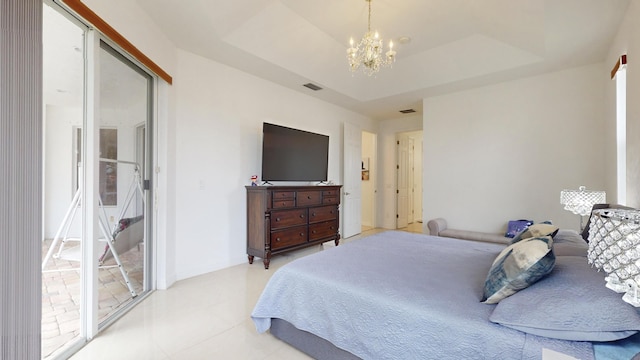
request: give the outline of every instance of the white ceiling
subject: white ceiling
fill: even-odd
[[[367,1],[361,0],[135,0],[178,47],[376,119],[396,118],[403,115],[397,111],[412,108],[421,113],[422,98],[453,91],[603,61],[628,5],[630,0],[372,0],[372,30],[377,30],[385,41],[394,40],[398,58],[392,68],[384,68],[376,77],[368,77],[363,72],[349,73],[346,56],[350,36],[358,41],[367,29]],[[324,89],[316,92],[302,86],[310,81]],[[401,45],[398,40],[402,36],[410,36],[411,42]]]

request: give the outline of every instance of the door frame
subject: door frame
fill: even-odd
[[[377,192],[378,180],[378,134],[370,131],[362,130],[361,132],[363,140],[362,143],[362,158],[368,157],[369,161],[369,184],[368,182],[369,193],[364,188],[365,182],[363,182],[362,198],[363,208],[365,207],[366,198],[369,197],[371,201],[367,205],[372,208],[372,213],[371,226],[375,229],[378,225],[377,202],[378,201],[377,197],[378,191]],[[371,140],[371,148],[366,148],[366,144],[364,140],[367,135]]]
[[[394,203],[396,214],[395,228],[402,228],[399,223],[400,204],[399,177],[399,172],[406,170],[406,176],[408,185],[407,194],[407,226],[412,223],[419,221],[415,215],[417,208],[421,218],[422,214],[423,202],[422,198],[423,186],[422,179],[423,167],[422,160],[423,156],[422,151],[422,136],[417,137],[412,135],[422,134],[423,130],[396,132],[395,139],[396,143],[395,150],[395,158],[396,164],[395,169],[395,182],[396,188],[394,196]],[[401,168],[400,163],[400,145],[401,138],[406,138],[408,144],[411,144],[412,149],[407,149],[407,156],[409,160],[405,168]],[[408,141],[410,137],[413,141]],[[415,176],[419,172],[420,176]],[[415,190],[419,187],[418,191]]]
[[[342,204],[342,237],[347,238],[361,233],[361,222],[362,218],[361,203],[361,173],[362,147],[362,131],[360,127],[351,123],[343,122],[343,186],[342,191],[343,195]]]

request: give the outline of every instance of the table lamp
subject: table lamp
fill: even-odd
[[[635,306],[640,307],[639,291],[640,283],[640,210],[599,209],[592,212],[589,233],[588,262],[598,270],[602,270],[607,274],[605,278],[607,287],[619,293],[624,293],[623,300]]]
[[[606,193],[603,191],[598,191],[586,190],[586,186],[580,186],[578,190],[570,190],[566,189],[561,191],[560,198],[560,203],[564,205],[564,209],[580,216],[580,232],[584,228],[583,223],[583,216],[586,216],[590,214],[594,204],[602,203],[606,203]]]

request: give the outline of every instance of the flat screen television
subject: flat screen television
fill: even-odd
[[[329,136],[267,123],[263,123],[262,174],[262,181],[317,181],[321,182],[327,181]]]

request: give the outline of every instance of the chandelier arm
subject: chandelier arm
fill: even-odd
[[[371,22],[371,0],[367,0],[368,4],[368,32],[372,31],[371,30],[370,24]]]

